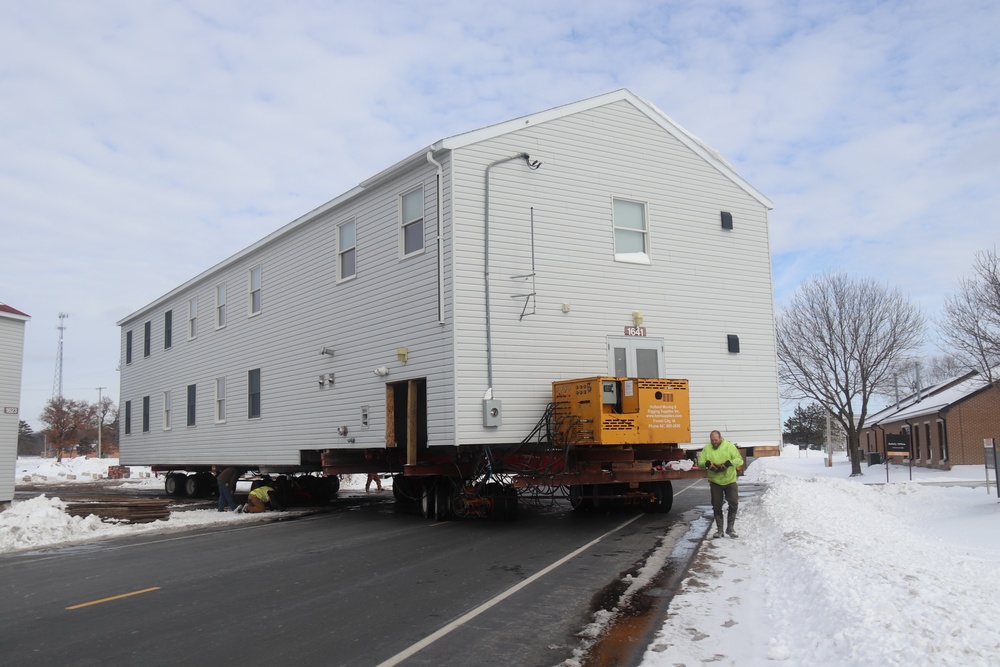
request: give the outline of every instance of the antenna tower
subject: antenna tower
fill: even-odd
[[[53,398],[63,398],[63,347],[64,337],[63,333],[67,327],[63,322],[70,316],[66,313],[59,312],[58,316],[60,321],[58,326],[59,334],[54,381],[53,384]]]

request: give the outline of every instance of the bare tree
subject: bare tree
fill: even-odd
[[[946,300],[943,317],[937,324],[942,337],[953,349],[956,356],[971,369],[975,369],[992,384],[1000,388],[1000,376],[997,371],[1000,366],[1000,257],[995,249],[977,253],[972,276],[962,278],[957,292]]]
[[[897,289],[890,289],[870,279],[854,279],[844,274],[832,274],[812,279],[801,286],[790,303],[776,318],[779,376],[787,399],[813,399],[828,410],[847,435],[852,465],[852,476],[861,474],[859,435],[869,415],[869,404],[873,396],[891,382],[893,369],[920,346],[924,333],[924,317]]]

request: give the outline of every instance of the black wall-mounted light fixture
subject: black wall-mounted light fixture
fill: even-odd
[[[740,353],[740,344],[738,335],[727,335],[728,351],[731,353]]]
[[[731,230],[733,229],[733,217],[731,212],[721,211],[721,225],[722,229]]]

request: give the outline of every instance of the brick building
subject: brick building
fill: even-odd
[[[914,464],[928,467],[949,468],[954,465],[984,465],[983,440],[988,437],[1000,442],[1000,388],[992,386],[977,372],[973,371],[923,390],[874,415],[866,428],[861,432],[860,445],[867,452],[885,452],[886,434],[908,434]]]

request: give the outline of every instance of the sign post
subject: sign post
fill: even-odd
[[[898,434],[886,434],[886,468],[887,484],[889,480],[889,462],[891,457],[906,457],[910,455],[909,437],[905,432]]]
[[[999,499],[1000,497],[1000,477],[998,477],[998,471],[1000,471],[1000,461],[998,461],[998,451],[993,438],[984,438],[984,457],[987,487],[987,491],[989,494],[990,476],[990,469],[993,469],[997,484],[997,493]]]

